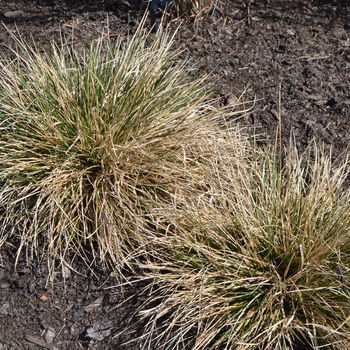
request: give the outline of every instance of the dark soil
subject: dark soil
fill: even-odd
[[[241,99],[246,108],[252,108],[251,113],[242,113],[240,122],[264,136],[267,140],[275,137],[276,127],[281,121],[283,142],[287,144],[292,136],[301,152],[313,139],[327,150],[332,150],[334,159],[347,157],[350,135],[350,32],[350,1],[304,0],[227,0],[227,4],[206,19],[190,18],[175,9],[167,18],[173,28],[183,21],[175,46],[185,50],[180,58],[189,55],[197,64],[193,74],[210,73],[217,87],[216,93],[224,104]],[[76,259],[72,267],[53,266],[21,257],[15,272],[16,244],[5,243],[0,250],[0,350],[8,349],[140,349],[140,344],[121,345],[142,335],[142,325],[133,314],[144,298],[141,286],[118,285],[117,276],[109,271]],[[0,51],[6,56],[11,55],[9,48],[15,44],[6,28],[21,35],[22,39],[40,46],[54,40],[60,40],[61,33],[77,45],[85,45],[108,29],[109,36],[125,35],[133,30],[146,8],[146,4],[136,0],[0,0],[0,20],[3,24],[0,33]],[[47,278],[53,270],[57,271],[53,280]]]

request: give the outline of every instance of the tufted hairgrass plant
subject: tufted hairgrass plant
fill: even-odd
[[[135,254],[141,254],[146,230],[152,223],[151,211],[167,202],[174,193],[186,187],[186,178],[183,166],[183,148],[198,144],[210,130],[204,126],[217,112],[211,103],[206,78],[189,79],[189,62],[177,62],[178,51],[171,50],[174,36],[160,29],[155,36],[144,30],[144,20],[134,34],[125,39],[121,37],[112,42],[103,37],[92,42],[87,50],[76,50],[71,44],[53,45],[47,51],[33,47],[14,37],[17,44],[13,60],[0,60],[0,181],[1,243],[14,236],[19,238],[18,256],[23,249],[28,255],[41,254],[63,258],[69,253],[81,254],[83,248],[88,248],[95,258],[123,265]]]
[[[247,166],[219,164],[218,176],[211,181],[217,195],[214,200],[206,200],[196,213],[178,213],[178,219],[186,217],[184,225],[173,225],[173,235],[159,241],[160,258],[162,263],[145,265],[156,282],[149,290],[149,298],[139,314],[147,320],[148,331],[143,338],[144,343],[166,349],[247,349],[251,350],[348,349],[350,344],[350,191],[343,186],[349,174],[347,160],[337,166],[333,165],[329,156],[315,147],[311,147],[300,157],[294,149],[290,149],[284,161],[275,152],[253,149]]]

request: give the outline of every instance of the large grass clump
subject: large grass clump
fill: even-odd
[[[283,161],[275,152],[257,150],[253,147],[248,165],[240,167],[236,164],[218,163],[218,176],[212,179],[212,196],[200,204],[197,212],[178,213],[178,218],[172,215],[168,238],[159,240],[160,263],[145,266],[153,271],[149,274],[157,283],[150,290],[149,298],[141,313],[147,320],[148,333],[144,336],[146,344],[171,349],[246,349],[255,350],[346,349],[350,348],[350,191],[343,186],[348,174],[348,162],[336,167],[323,152],[311,147],[306,153],[299,157],[296,151],[291,150]]]
[[[33,48],[18,40],[13,60],[0,60],[0,181],[1,243],[12,235],[20,238],[18,253],[25,249],[28,254],[47,252],[50,256],[64,257],[69,252],[81,253],[82,245],[103,261],[107,259],[122,264],[142,246],[146,227],[150,227],[152,210],[167,202],[174,193],[185,187],[183,148],[191,149],[191,145],[197,145],[205,136],[204,126],[216,112],[208,100],[208,89],[204,79],[189,80],[188,62],[177,62],[178,52],[172,50],[173,36],[161,30],[153,37],[143,27],[144,20],[134,35],[111,42],[103,38],[93,42],[88,50],[76,50],[72,44],[53,45],[46,51]]]

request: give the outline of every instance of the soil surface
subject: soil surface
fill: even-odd
[[[324,0],[227,0],[227,4],[216,9],[215,13],[205,19],[185,16],[180,9],[174,8],[167,20],[174,29],[182,21],[175,46],[184,50],[182,56],[188,55],[197,63],[194,73],[210,73],[217,87],[216,93],[224,104],[240,100],[246,109],[252,108],[250,113],[241,113],[240,123],[271,139],[275,138],[276,126],[281,122],[283,142],[287,144],[292,135],[300,152],[313,140],[333,152],[334,159],[347,156],[350,137],[350,17],[350,1]],[[116,275],[95,265],[76,260],[73,266],[50,266],[45,262],[28,263],[25,256],[21,257],[15,271],[16,242],[8,242],[0,249],[0,350],[19,349],[139,349],[143,343],[122,344],[142,335],[142,324],[133,313],[147,295],[142,295],[140,285],[118,285]],[[147,4],[137,0],[0,0],[0,51],[6,57],[11,54],[9,49],[14,43],[8,30],[16,32],[24,40],[40,46],[54,40],[59,41],[62,34],[78,45],[86,45],[94,38],[104,33],[112,38],[132,32],[146,9]],[[53,279],[47,279],[53,269],[57,271]]]

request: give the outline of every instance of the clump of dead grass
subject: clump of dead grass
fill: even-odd
[[[218,113],[210,101],[210,90],[205,78],[189,79],[187,62],[177,62],[178,52],[172,50],[174,35],[161,30],[154,36],[144,30],[144,19],[134,35],[128,37],[126,42],[120,37],[114,43],[102,37],[84,51],[77,51],[69,44],[53,45],[47,52],[31,47],[17,39],[17,50],[12,61],[1,60],[0,65],[0,185],[1,243],[11,236],[19,237],[18,255],[23,249],[29,254],[46,254],[63,258],[69,253],[80,254],[87,246],[94,256],[104,262],[109,261],[121,266],[136,254],[146,253],[142,250],[146,233],[152,224],[152,214],[157,208],[167,204],[176,193],[190,187],[183,159],[185,147],[188,152],[211,133],[208,123]]]
[[[261,151],[252,147],[244,159],[249,160],[245,165],[225,162],[215,164],[217,176],[211,179],[211,196],[201,196],[197,211],[173,214],[168,237],[159,239],[159,263],[146,265],[155,281],[146,304],[140,314],[147,319],[147,332],[143,339],[145,343],[169,349],[291,349],[344,349],[350,347],[350,287],[349,283],[350,255],[350,190],[344,188],[344,182],[349,173],[347,160],[338,166],[334,166],[327,155],[315,147],[310,147],[306,153],[300,156],[292,146],[286,154],[285,159],[270,150]]]

